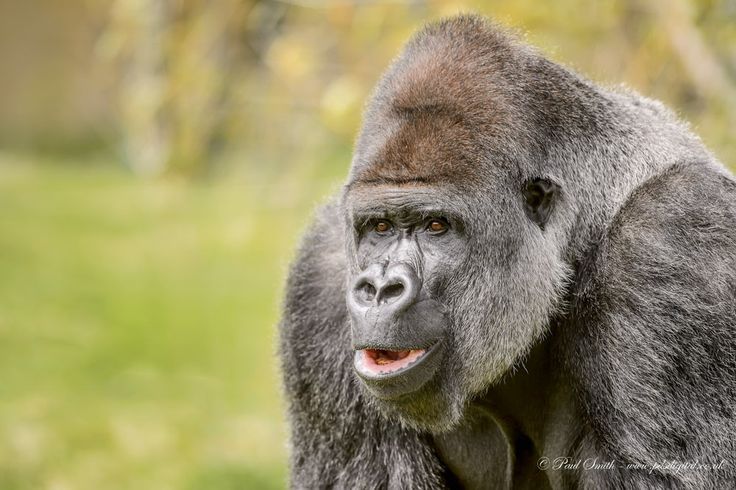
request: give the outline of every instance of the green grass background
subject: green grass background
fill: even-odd
[[[286,431],[281,400],[275,339],[281,290],[290,257],[315,203],[334,189],[341,176],[315,174],[322,166],[303,166],[299,172],[231,176],[194,184],[169,180],[145,182],[101,158],[72,161],[0,153],[0,490],[200,489],[283,488],[286,476]]]

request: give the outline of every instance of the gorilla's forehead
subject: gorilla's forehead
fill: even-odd
[[[432,182],[473,180],[477,175],[481,161],[478,156],[484,154],[500,140],[505,138],[518,122],[518,118],[512,116],[517,101],[514,96],[515,82],[505,75],[504,67],[513,61],[509,57],[511,40],[502,32],[483,22],[465,19],[463,29],[458,31],[447,25],[425,31],[413,40],[381,81],[365,115],[363,127],[356,146],[350,181],[415,180]]]
[[[356,149],[353,165],[353,182],[405,181],[441,182],[473,175],[476,167],[473,156],[473,141],[472,136],[459,117],[453,118],[441,112],[438,107],[402,117],[395,117],[383,127],[381,131],[373,136],[367,145],[359,145]]]

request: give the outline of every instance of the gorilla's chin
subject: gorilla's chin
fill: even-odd
[[[402,369],[382,375],[375,375],[371,370],[367,370],[365,364],[367,353],[356,351],[354,370],[358,377],[361,386],[370,404],[378,408],[383,415],[404,425],[419,430],[434,433],[444,432],[455,427],[462,417],[466,397],[460,386],[453,382],[453,377],[449,373],[454,371],[445,355],[450,349],[445,342],[439,342],[431,347],[415,361]]]
[[[440,433],[450,430],[461,420],[464,403],[464,398],[460,396],[455,396],[452,390],[442,389],[442,384],[439,379],[435,377],[416,391],[396,398],[388,399],[377,398],[370,389],[362,382],[364,391],[368,391],[367,396],[371,403],[388,419],[397,421],[403,425],[423,432]]]

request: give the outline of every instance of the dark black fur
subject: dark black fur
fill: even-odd
[[[427,27],[411,43],[382,80],[369,107],[344,195],[319,211],[291,270],[281,328],[281,357],[291,425],[291,485],[295,488],[653,488],[736,489],[736,182],[690,131],[660,104],[631,93],[605,90],[550,62],[497,27],[475,17],[460,17]],[[457,251],[456,273],[430,286],[448,317],[447,357],[438,377],[406,407],[376,398],[354,374],[350,320],[345,302],[348,286],[359,271],[351,211],[356,202],[369,202],[376,188],[411,196],[415,188],[464,213],[467,252]],[[545,183],[539,199],[523,200],[529,183]],[[549,469],[544,461],[568,457],[569,467]],[[719,469],[675,468],[672,464],[720,464]],[[595,461],[610,468],[585,469]]]

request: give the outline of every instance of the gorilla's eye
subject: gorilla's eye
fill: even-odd
[[[427,224],[426,230],[431,233],[437,235],[445,233],[448,230],[449,226],[445,220],[439,219],[431,219]]]
[[[392,228],[392,227],[391,223],[385,220],[379,220],[374,223],[374,224],[373,228],[376,233],[383,234],[389,232]]]

